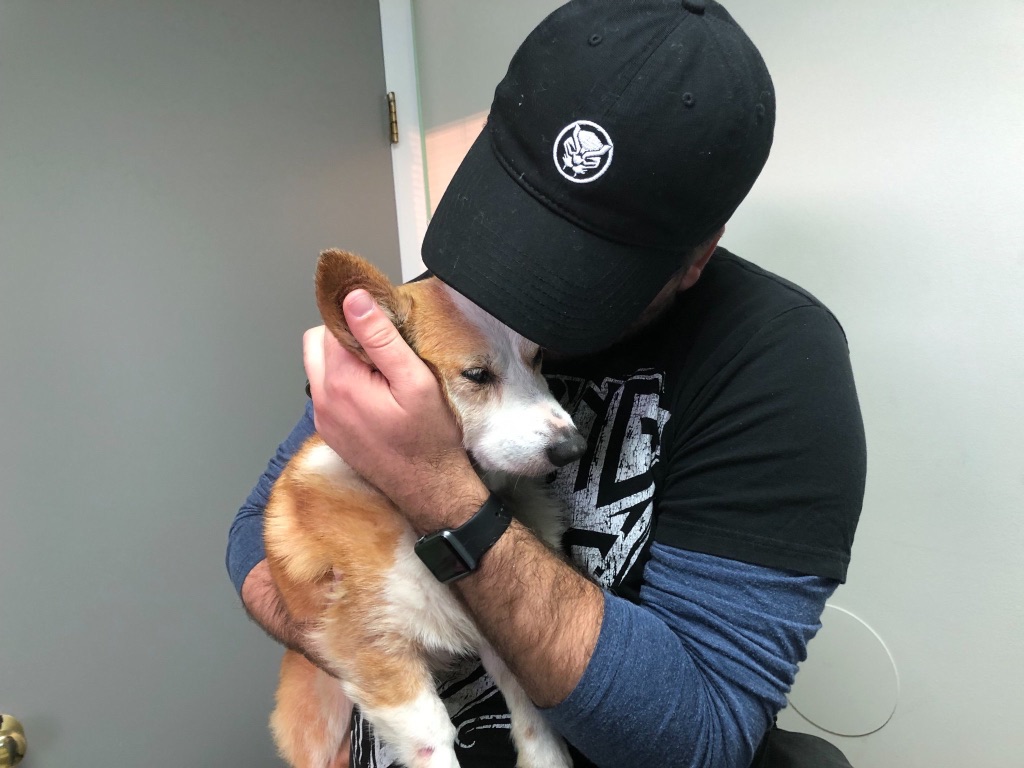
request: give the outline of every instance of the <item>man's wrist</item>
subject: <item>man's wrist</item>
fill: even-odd
[[[456,528],[446,528],[423,536],[416,542],[415,551],[419,558],[440,582],[449,583],[465,577],[477,570],[486,554],[507,530],[511,521],[511,515],[500,498],[492,493],[469,520]]]
[[[488,499],[490,492],[469,464],[467,459],[464,467],[451,470],[440,469],[428,479],[422,482],[418,491],[405,499],[395,500],[404,515],[419,536],[446,529],[458,528],[470,519]]]

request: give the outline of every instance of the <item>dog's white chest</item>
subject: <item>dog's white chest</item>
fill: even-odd
[[[414,552],[415,537],[411,529],[405,532],[396,547],[394,564],[387,577],[387,587],[383,596],[388,622],[404,636],[414,637],[430,652],[462,655],[479,651],[482,639],[479,631],[459,600],[454,595],[451,587],[439,582]],[[514,515],[551,546],[558,547],[565,523],[557,503],[535,482],[519,480],[512,488],[502,488]],[[491,487],[504,486],[505,478],[485,477]]]
[[[415,538],[411,530],[404,533],[396,548],[394,565],[387,576],[385,592],[382,596],[388,621],[401,635],[418,640],[429,652],[445,654],[464,654],[477,651],[480,641],[480,635],[473,622],[448,585],[440,583],[414,552]]]

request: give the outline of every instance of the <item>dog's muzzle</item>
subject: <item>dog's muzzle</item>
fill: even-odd
[[[564,427],[558,430],[555,440],[546,450],[547,459],[556,467],[563,467],[579,459],[587,449],[587,441],[575,428]]]

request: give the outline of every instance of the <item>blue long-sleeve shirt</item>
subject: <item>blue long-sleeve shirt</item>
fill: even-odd
[[[263,539],[263,515],[274,483],[291,457],[314,432],[312,401],[307,399],[303,414],[290,433],[279,447],[236,515],[230,527],[226,557],[227,570],[236,590],[240,596],[244,580],[254,566],[266,557]]]

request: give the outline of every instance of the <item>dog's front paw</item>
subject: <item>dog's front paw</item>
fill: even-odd
[[[460,768],[459,764],[454,751],[455,750],[447,746],[442,748],[424,747],[419,748],[412,759],[409,763],[410,768]]]
[[[533,738],[525,739],[525,743],[519,744],[517,768],[572,768],[573,762],[566,744],[563,739],[553,732],[546,731],[536,734]]]

